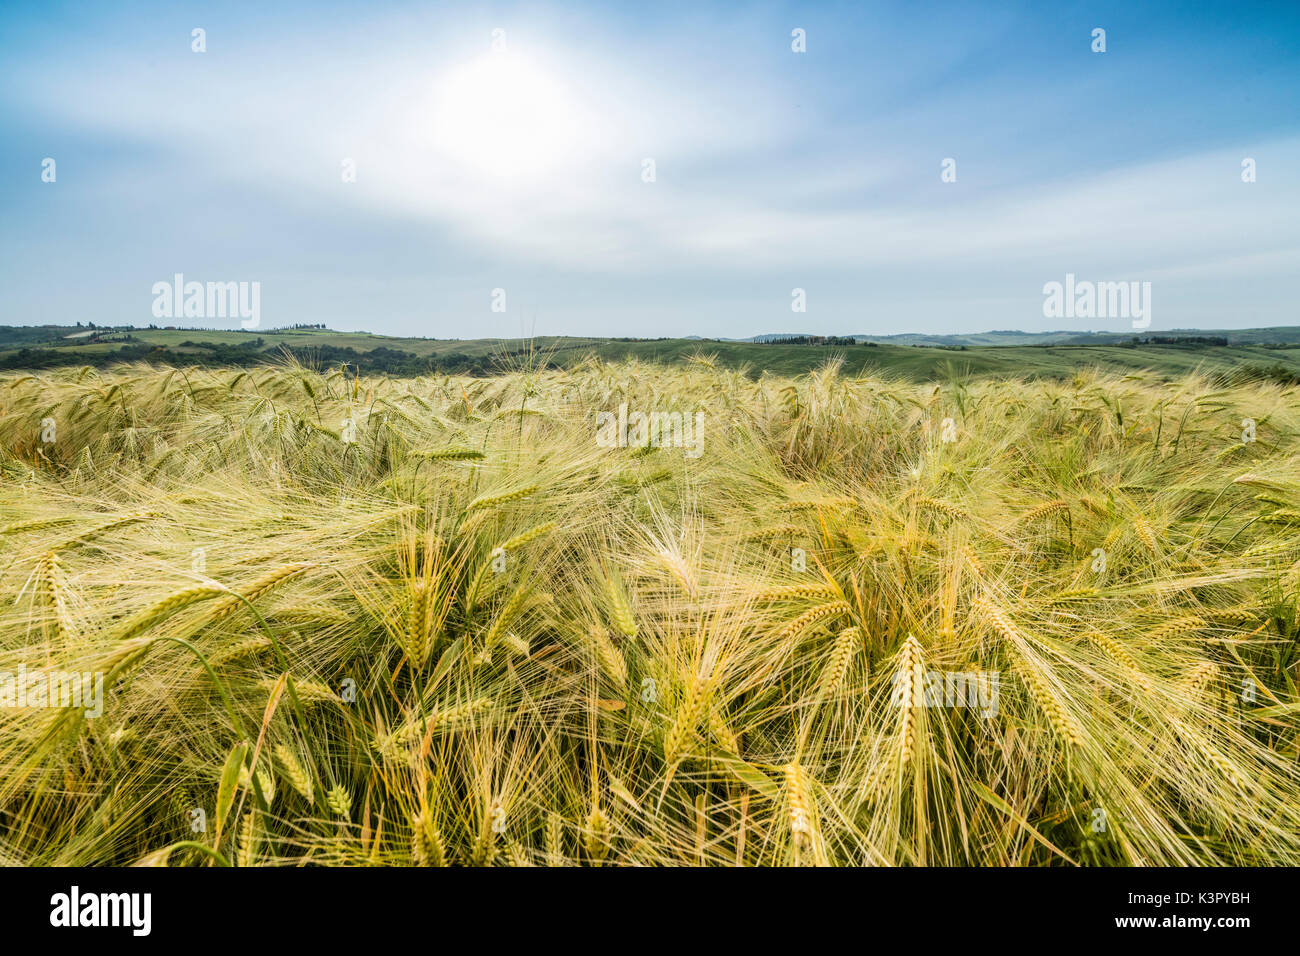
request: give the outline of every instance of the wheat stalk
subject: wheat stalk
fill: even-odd
[[[493,509],[505,504],[517,501],[536,493],[541,487],[537,485],[530,485],[510,492],[481,496],[473,500],[466,508],[467,513]]]
[[[784,767],[787,801],[788,824],[795,851],[796,864],[802,861],[804,855],[814,850],[817,833],[817,820],[814,802],[803,769],[796,763],[791,762]]]
[[[704,703],[705,689],[705,682],[694,676],[689,683],[664,738],[664,760],[669,767],[675,766],[683,756],[688,740],[695,735]]]
[[[446,856],[441,832],[434,824],[430,813],[424,811],[411,817],[410,826],[412,831],[411,852],[415,865],[425,867],[440,867],[446,865]]]
[[[350,818],[352,803],[351,795],[343,785],[336,785],[326,793],[326,804],[330,811],[336,816],[346,820]]]
[[[608,819],[599,807],[593,807],[587,819],[584,838],[584,846],[589,860],[596,866],[603,865],[611,849],[611,831]]]
[[[797,584],[762,589],[755,595],[755,599],[760,602],[771,603],[789,600],[806,600],[813,599],[842,600],[842,595],[838,587],[825,584]]]
[[[587,631],[588,639],[599,667],[617,688],[621,690],[626,687],[628,678],[627,664],[623,654],[616,648],[603,627],[593,624]]]
[[[488,630],[485,637],[485,647],[489,649],[495,645],[505,629],[511,625],[532,593],[532,587],[524,585],[514,591],[493,621]]]
[[[1036,522],[1062,511],[1069,511],[1069,503],[1064,500],[1056,500],[1030,509],[1020,515],[1016,522],[1024,524]]]
[[[831,698],[837,695],[847,674],[848,668],[859,645],[861,639],[858,627],[850,627],[842,630],[834,642],[818,683],[817,694],[818,698],[823,700]]]
[[[616,574],[606,574],[605,582],[611,620],[618,632],[628,638],[634,638],[637,632],[636,623],[628,597],[621,581]]]
[[[255,811],[251,810],[244,813],[239,831],[238,840],[237,866],[244,868],[255,866],[257,861],[258,837]]]
[[[1020,656],[1018,649],[1013,652],[1011,661],[1013,670],[1019,675],[1039,710],[1046,716],[1051,727],[1062,740],[1075,747],[1083,747],[1083,732],[1079,724],[1060,702],[1039,670],[1027,660]]]
[[[73,640],[76,635],[76,626],[68,610],[66,598],[66,584],[63,577],[63,570],[56,551],[46,551],[42,558],[42,568],[48,602],[54,612],[56,640],[63,641]]]
[[[283,744],[277,744],[274,749],[274,753],[280,764],[286,778],[294,790],[309,804],[314,803],[314,790],[312,778],[291,748]]]
[[[1137,663],[1127,651],[1114,639],[1098,631],[1090,631],[1087,638],[1105,654],[1121,666],[1135,683],[1148,693],[1153,693],[1154,688],[1150,679],[1141,669]]]
[[[509,552],[522,547],[555,531],[558,526],[556,522],[550,521],[535,526],[508,540],[500,546],[502,550]]]
[[[552,810],[547,816],[545,835],[546,856],[548,866],[562,866],[567,863],[563,848],[563,818]]]
[[[256,655],[271,649],[273,645],[269,637],[258,635],[228,645],[207,655],[208,664],[215,669],[244,658]]]
[[[845,601],[833,601],[808,610],[790,622],[778,632],[778,640],[789,640],[815,624],[852,613],[852,607]]]

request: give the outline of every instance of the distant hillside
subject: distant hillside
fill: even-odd
[[[747,374],[800,374],[837,359],[848,373],[888,373],[919,381],[968,376],[1015,375],[1066,378],[1080,368],[1095,367],[1134,372],[1149,370],[1172,376],[1199,368],[1229,376],[1266,379],[1290,385],[1300,381],[1300,327],[1235,330],[1171,330],[1149,335],[998,331],[969,335],[933,336],[916,335],[854,336],[861,344],[850,344],[847,337],[829,344],[800,333],[771,333],[751,340],[542,337],[535,339],[438,339],[386,336],[313,327],[275,330],[201,330],[168,328],[0,327],[0,370],[37,369],[140,361],[163,365],[242,366],[291,361],[318,368],[346,364],[366,372],[403,376],[435,373],[479,376],[541,364],[569,368],[589,356],[676,364],[702,355],[718,365],[746,370]]]
[[[1103,345],[1130,342],[1135,335],[1141,338],[1224,338],[1229,345],[1248,344],[1300,344],[1300,326],[1232,330],[1169,329],[1098,333],[1073,331],[1028,332],[1011,330],[999,330],[981,333],[945,335],[904,334],[892,335],[859,334],[852,336],[858,340],[905,345],[966,346],[1077,345]]]
[[[927,334],[909,333],[891,334],[859,333],[843,335],[860,343],[873,342],[884,344],[938,346],[942,347],[979,346],[1105,345],[1131,342],[1135,334],[1142,338],[1224,338],[1228,344],[1300,344],[1300,325],[1246,329],[1226,330],[1180,329],[1108,332],[1091,332],[1075,330],[1028,332],[1017,330],[1002,330],[965,334]],[[768,343],[820,334],[812,332],[779,332],[761,334],[741,339],[718,339],[722,341]]]

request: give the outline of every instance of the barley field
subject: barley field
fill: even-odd
[[[0,377],[0,734],[0,863],[40,865],[912,865],[1299,865],[1300,402],[1294,389],[1084,370],[1062,383],[1000,378],[923,384],[843,374],[834,364],[794,378],[749,375],[700,357],[678,365],[589,361],[563,371],[522,367],[489,379],[354,377],[339,369],[71,369]],[[693,447],[598,441],[597,416],[625,410],[702,422]],[[102,674],[102,711],[21,700],[21,674]]]

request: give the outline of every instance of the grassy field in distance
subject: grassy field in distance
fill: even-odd
[[[310,350],[322,347],[368,352],[381,347],[412,354],[425,371],[436,370],[449,355],[481,360],[484,370],[518,368],[526,351],[566,368],[591,355],[610,361],[633,359],[674,365],[701,354],[711,356],[722,366],[792,376],[815,369],[831,359],[841,359],[846,373],[896,373],[913,381],[943,380],[956,376],[1021,376],[1063,378],[1084,367],[1126,372],[1150,371],[1174,377],[1199,369],[1207,371],[1255,370],[1274,380],[1300,374],[1300,348],[1270,348],[1266,345],[1300,343],[1300,329],[1234,330],[1228,345],[1126,343],[1118,336],[1096,344],[1060,344],[1050,335],[1042,336],[1049,344],[943,346],[895,344],[891,341],[853,346],[794,345],[695,339],[628,340],[545,336],[534,339],[432,339],[325,330],[254,330],[133,329],[128,332],[109,331],[105,340],[66,337],[86,330],[61,328],[57,337],[38,343],[9,337],[10,329],[0,328],[0,363],[15,357],[22,346],[56,352],[61,364],[110,363],[130,335],[132,344],[159,347],[165,351],[149,360],[185,364],[203,357],[206,351],[184,342],[249,347],[261,340],[255,360],[275,362],[282,346],[298,350],[300,360],[311,362]],[[990,339],[991,335],[946,337],[954,341]]]

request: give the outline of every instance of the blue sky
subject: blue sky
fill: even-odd
[[[5,5],[0,11],[0,323],[149,324],[155,283],[182,272],[187,280],[260,282],[262,327],[321,321],[335,328],[444,338],[531,334],[744,336],[781,330],[838,334],[1076,328],[1127,331],[1125,319],[1044,319],[1043,284],[1065,278],[1151,282],[1151,329],[1300,325],[1300,4],[1068,3],[947,4],[119,3]],[[805,289],[807,312],[791,312],[792,289]],[[237,317],[178,323],[238,328]],[[1242,159],[1255,159],[1257,181],[1242,183]],[[1095,27],[1106,29],[1106,53],[1091,51]],[[206,53],[192,52],[192,29],[205,30]],[[791,51],[793,29],[806,31],[806,53]],[[944,159],[956,160],[956,182],[940,181]],[[44,158],[56,160],[56,182],[41,181]],[[493,312],[493,289],[505,289],[505,312]],[[654,182],[643,181],[644,159],[654,159]],[[344,182],[343,160],[352,160],[356,182]]]

